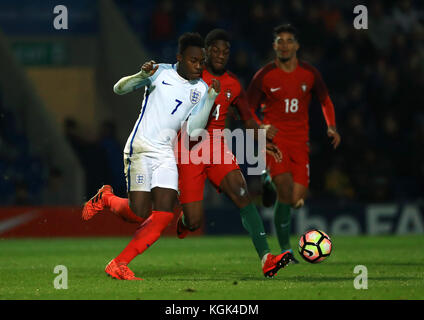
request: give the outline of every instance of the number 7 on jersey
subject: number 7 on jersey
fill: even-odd
[[[178,108],[182,103],[183,102],[177,99],[174,100],[178,103],[177,104],[175,108],[171,113],[172,116],[175,112],[176,112]]]

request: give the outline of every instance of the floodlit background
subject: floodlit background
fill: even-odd
[[[112,87],[120,77],[137,72],[145,60],[174,63],[178,36],[187,31],[196,31],[205,36],[211,29],[219,27],[228,30],[232,37],[231,57],[228,68],[237,75],[246,89],[254,73],[273,58],[272,29],[283,22],[291,22],[299,29],[301,49],[298,56],[320,69],[335,106],[337,125],[343,141],[338,150],[332,151],[320,105],[315,101],[310,107],[311,171],[310,194],[305,207],[294,214],[293,232],[301,232],[311,226],[318,226],[332,233],[361,234],[424,232],[423,211],[424,177],[424,8],[422,0],[374,1],[367,4],[369,17],[368,30],[355,30],[353,26],[353,7],[361,1],[314,0],[208,1],[65,0],[61,1],[2,0],[0,4],[0,207],[0,218],[8,216],[12,209],[22,215],[20,208],[62,207],[76,210],[104,184],[111,184],[118,195],[125,196],[126,192],[121,151],[139,113],[143,91],[136,92],[124,97],[113,95]],[[236,207],[208,185],[205,191],[206,207],[205,233],[244,233]],[[268,228],[272,234],[272,209],[262,209],[260,177],[249,176],[248,181],[250,192],[261,212]],[[56,5],[64,5],[68,10],[68,30],[55,30],[53,23],[55,16],[53,10]],[[242,125],[235,115],[227,122],[232,129]],[[0,236],[6,236],[11,229],[0,229]]]

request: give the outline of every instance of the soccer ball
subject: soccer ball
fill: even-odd
[[[299,252],[303,259],[308,262],[313,263],[317,263],[321,262],[325,259],[331,254],[332,248],[332,243],[330,237],[324,232],[318,229],[314,229],[306,232],[300,237],[299,244]]]

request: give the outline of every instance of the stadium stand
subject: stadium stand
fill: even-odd
[[[41,160],[38,155],[31,150],[30,145],[22,126],[12,109],[6,108],[3,103],[0,95],[0,172],[2,172],[2,176],[0,180],[0,192],[2,196],[0,201],[0,205],[22,205],[35,204],[39,203],[40,195],[46,184],[48,168]]]

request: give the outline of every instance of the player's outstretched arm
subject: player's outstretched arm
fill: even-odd
[[[216,96],[220,93],[220,81],[213,79],[210,87],[209,88],[208,93],[199,103],[193,110],[188,120],[187,127],[187,132],[189,136],[193,137],[198,135],[198,129],[203,129],[206,127],[212,107],[214,104]]]
[[[144,63],[141,69],[141,71],[133,75],[121,78],[114,86],[113,90],[116,94],[121,95],[131,92],[135,90],[148,84],[149,82],[148,78],[153,75],[156,71],[158,69],[159,65],[154,66],[155,61],[151,60],[151,61]]]
[[[318,98],[321,104],[322,111],[326,122],[328,127],[327,132],[328,137],[332,138],[331,145],[332,143],[334,150],[338,147],[341,141],[340,135],[337,131],[336,126],[335,112],[333,103],[330,97],[328,92],[327,87],[319,71],[315,68],[311,67],[311,69],[315,77],[315,81],[313,89],[317,95]]]

